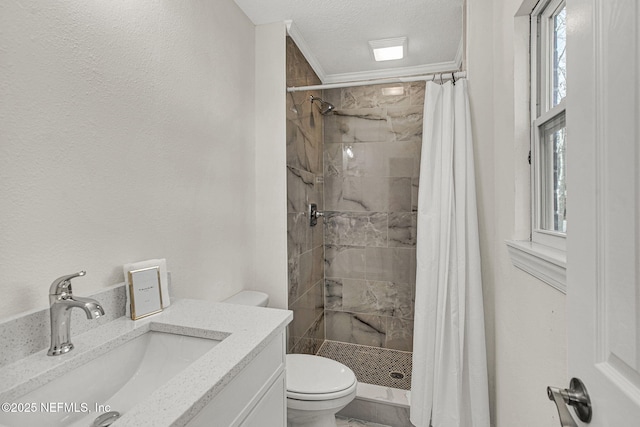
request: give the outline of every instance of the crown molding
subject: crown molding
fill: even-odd
[[[408,67],[392,68],[380,70],[346,73],[334,74],[326,75],[322,83],[337,83],[369,80],[389,78],[404,77],[416,75],[433,74],[458,71],[461,63],[455,60],[446,62]]]

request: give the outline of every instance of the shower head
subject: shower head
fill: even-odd
[[[312,104],[316,101],[318,102],[318,106],[321,114],[325,115],[329,113],[335,109],[334,105],[321,99],[321,98],[312,96],[311,94],[310,99],[310,100]]]

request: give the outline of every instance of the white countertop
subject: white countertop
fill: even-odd
[[[291,311],[226,304],[195,300],[177,300],[163,312],[137,321],[121,317],[103,326],[72,338],[75,348],[65,355],[52,357],[46,355],[46,349],[23,359],[0,368],[0,402],[9,402],[62,375],[68,370],[81,365],[116,346],[151,330],[223,340],[221,342],[123,416],[114,424],[120,427],[133,426],[137,427],[150,426],[183,426],[222,390],[264,347],[275,336],[290,322],[293,316]]]

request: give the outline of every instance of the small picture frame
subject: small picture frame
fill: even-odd
[[[137,320],[162,311],[163,307],[159,266],[158,266],[129,271],[129,284],[131,316],[131,320]]]

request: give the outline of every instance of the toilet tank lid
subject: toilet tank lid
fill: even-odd
[[[246,290],[238,293],[234,295],[227,299],[223,300],[223,302],[233,304],[240,305],[255,306],[266,307],[268,303],[269,297],[266,293],[258,291]]]

